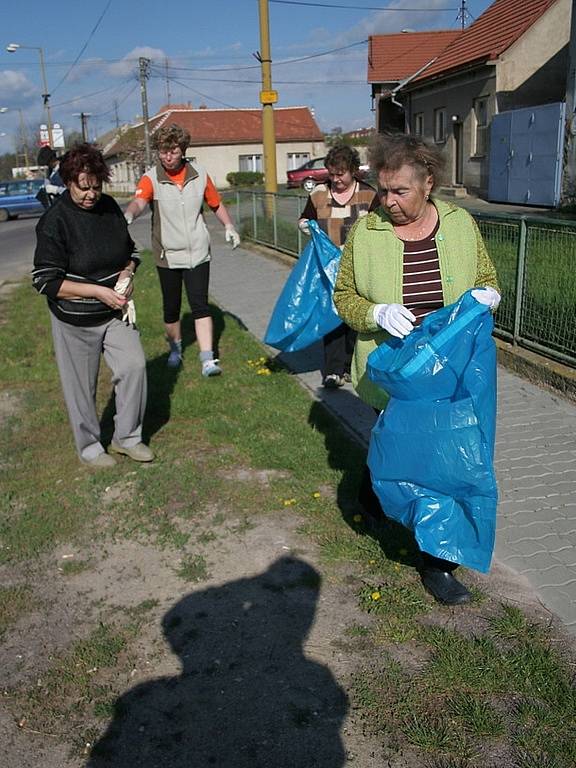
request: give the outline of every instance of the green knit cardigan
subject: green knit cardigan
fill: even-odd
[[[339,315],[346,324],[358,332],[352,364],[352,381],[360,397],[368,404],[380,410],[384,409],[388,400],[388,394],[369,380],[366,373],[367,356],[388,337],[387,332],[378,327],[373,318],[374,304],[403,303],[403,243],[395,234],[391,220],[380,207],[357,221],[351,230],[345,244],[335,288],[334,301]],[[451,203],[433,199],[439,218],[439,225],[435,238],[439,259],[444,305],[452,304],[467,290],[473,287],[491,286],[499,291],[495,269],[475,221],[468,212]]]

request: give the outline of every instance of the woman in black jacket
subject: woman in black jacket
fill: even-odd
[[[95,396],[101,353],[111,370],[116,399],[115,429],[109,453],[125,454],[136,461],[151,461],[154,455],[142,441],[142,424],[146,401],[146,377],[145,360],[138,331],[133,324],[122,320],[132,292],[132,280],[139,261],[122,212],[113,198],[102,193],[103,182],[111,176],[100,151],[88,144],[81,144],[66,153],[60,162],[60,173],[67,190],[38,222],[33,275],[33,286],[48,299],[55,353],[64,395],[78,453],[81,461],[97,469],[116,465],[114,457],[106,452],[100,441],[100,426],[96,410]]]

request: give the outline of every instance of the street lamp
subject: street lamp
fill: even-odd
[[[48,92],[44,59],[44,53],[41,47],[23,45],[16,43],[11,43],[6,46],[6,51],[10,53],[15,53],[19,48],[26,49],[35,50],[39,52],[41,72],[42,76],[44,92],[42,95],[47,117],[48,137],[50,147],[53,147],[52,122],[49,101],[50,95]]]

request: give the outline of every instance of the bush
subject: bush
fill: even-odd
[[[226,177],[226,179],[231,186],[236,187],[253,186],[262,185],[264,178],[263,173],[259,172],[243,171],[239,172],[229,172]]]

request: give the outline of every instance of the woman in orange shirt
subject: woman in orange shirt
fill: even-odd
[[[229,214],[206,170],[198,164],[192,165],[184,156],[191,139],[189,133],[179,125],[173,124],[162,128],[154,134],[153,142],[160,161],[140,179],[134,198],[127,207],[125,215],[128,225],[150,205],[152,209],[152,244],[162,291],[165,328],[170,347],[167,367],[178,368],[182,362],[182,343],[180,318],[182,290],[184,284],[195,325],[202,375],[207,377],[219,375],[222,371],[213,349],[213,324],[208,305],[208,294],[210,251],[210,237],[201,211],[205,201],[225,228],[226,241],[237,247],[240,239]]]

